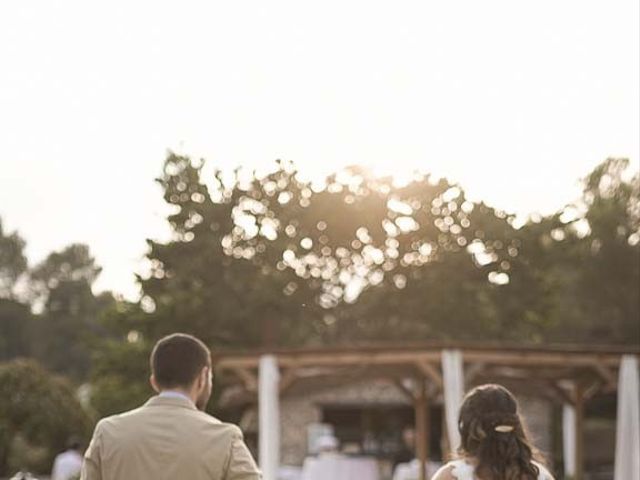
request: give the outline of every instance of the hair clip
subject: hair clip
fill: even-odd
[[[496,432],[505,433],[513,432],[514,428],[513,426],[505,425],[499,425],[494,428],[494,429]]]

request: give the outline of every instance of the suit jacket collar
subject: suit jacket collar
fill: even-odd
[[[190,401],[186,399],[178,397],[167,397],[153,396],[145,403],[144,407],[154,407],[159,406],[185,408],[192,410],[198,410],[196,406]]]

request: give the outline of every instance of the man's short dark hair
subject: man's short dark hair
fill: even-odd
[[[80,450],[81,445],[81,441],[79,437],[75,435],[72,435],[67,441],[67,450]]]
[[[154,347],[150,358],[151,370],[159,387],[165,389],[178,387],[187,388],[193,384],[203,367],[211,366],[211,354],[209,349],[202,341],[191,335],[179,333],[175,333],[160,339]]]

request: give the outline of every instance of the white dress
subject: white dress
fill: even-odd
[[[474,467],[462,459],[449,462],[446,466],[453,467],[451,472],[453,477],[459,480],[476,480]],[[540,472],[537,480],[553,480],[553,477],[544,466],[540,465],[539,463],[532,462],[538,467]]]

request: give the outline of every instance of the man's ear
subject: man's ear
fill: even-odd
[[[156,393],[160,393],[160,389],[158,385],[154,375],[152,374],[149,379],[151,385],[153,389]]]
[[[199,377],[199,387],[202,388],[206,387],[208,384],[208,377],[210,374],[210,367],[206,366],[201,370],[201,373]]]

